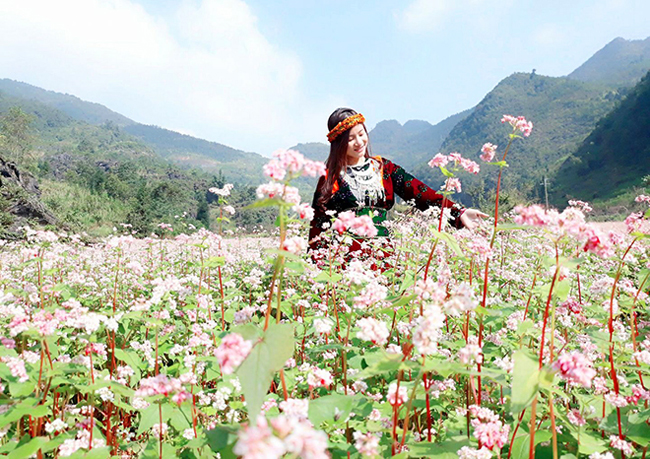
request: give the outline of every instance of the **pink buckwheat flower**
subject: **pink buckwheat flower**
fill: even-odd
[[[354,445],[361,455],[367,457],[375,457],[379,455],[379,440],[378,436],[370,432],[364,434],[356,430],[353,435],[355,441]]]
[[[221,370],[224,374],[230,374],[243,362],[250,352],[252,348],[252,343],[236,333],[232,333],[224,337],[219,347],[214,352],[216,358],[219,363]]]
[[[385,323],[373,318],[363,318],[357,321],[357,326],[361,329],[357,334],[357,338],[364,340],[370,341],[379,346],[386,344],[388,337],[390,333]]]
[[[443,167],[447,165],[449,161],[449,158],[445,155],[438,153],[428,162],[428,165],[432,168]]]
[[[626,456],[630,456],[634,454],[634,450],[631,444],[615,435],[609,436],[610,442],[610,446],[617,449],[621,450]]]
[[[570,352],[563,352],[553,364],[553,366],[559,373],[560,377],[573,384],[577,384],[587,388],[591,387],[592,381],[596,374],[598,373],[593,369],[591,361],[581,353],[577,351],[572,351]]]
[[[444,187],[444,191],[453,192],[462,192],[462,190],[461,183],[459,179],[455,177],[449,177],[448,179],[447,177]]]
[[[514,129],[518,129],[521,133],[522,132],[525,137],[528,137],[532,131],[533,127],[533,123],[528,121],[522,116],[516,117],[509,115],[503,115],[501,122],[504,123],[509,123]]]
[[[393,382],[389,386],[387,397],[387,401],[393,406],[399,406],[405,403],[408,399],[408,393],[406,388],[402,384],[399,388],[399,393],[397,387],[397,383]]]
[[[304,220],[311,221],[314,216],[314,210],[308,203],[302,203],[293,207],[292,210],[297,214],[299,218]]]
[[[496,150],[498,146],[491,143],[486,143],[482,146],[481,150],[483,154],[479,156],[482,160],[486,162],[490,162],[494,159],[496,152]]]

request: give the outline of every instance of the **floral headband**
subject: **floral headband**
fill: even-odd
[[[346,118],[337,124],[327,135],[327,137],[330,143],[334,141],[339,135],[357,125],[365,122],[365,118],[362,114],[358,113],[358,114],[353,115]]]

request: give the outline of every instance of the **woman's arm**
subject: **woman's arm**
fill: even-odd
[[[465,226],[462,216],[465,212],[465,209],[434,190],[397,165],[388,160],[384,159],[384,175],[390,175],[394,192],[399,196],[406,201],[414,200],[416,208],[421,210],[425,210],[433,206],[451,209],[452,220],[450,223],[457,228],[472,225],[473,219],[463,219],[470,224]]]

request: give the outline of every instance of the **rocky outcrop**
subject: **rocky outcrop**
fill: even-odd
[[[3,219],[0,229],[6,234],[11,235],[17,232],[19,227],[27,225],[57,225],[57,220],[45,207],[39,199],[41,194],[37,181],[30,173],[20,170],[15,163],[7,161],[0,157],[0,197],[3,201],[1,210],[8,219]]]

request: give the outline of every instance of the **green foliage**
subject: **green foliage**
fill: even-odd
[[[7,154],[14,160],[23,159],[27,156],[31,146],[32,138],[30,130],[34,117],[24,111],[18,106],[12,106],[4,115],[0,116],[0,152]]]
[[[237,371],[247,403],[247,409],[250,419],[256,419],[274,375],[283,368],[286,362],[293,354],[294,343],[293,326],[289,324],[271,324],[259,341],[255,343],[251,352],[240,366]]]
[[[612,199],[633,187],[643,185],[644,176],[650,168],[650,74],[648,74],[616,108],[599,122],[594,130],[584,141],[575,152],[564,161],[556,176],[551,195],[551,200],[559,206],[568,199],[597,200],[607,200]]]

